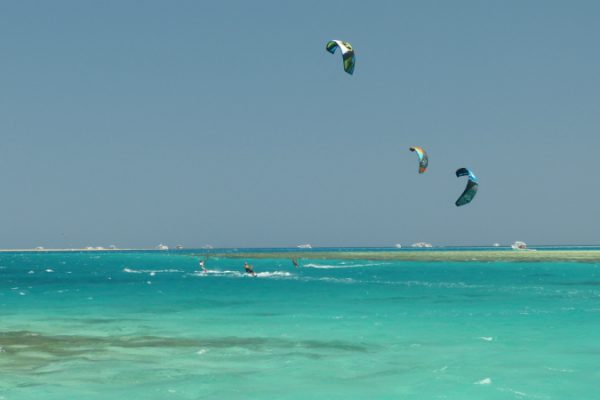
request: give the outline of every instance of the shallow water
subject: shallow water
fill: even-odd
[[[352,260],[299,260],[304,267],[296,269],[288,259],[251,259],[258,277],[242,275],[241,260],[209,258],[207,275],[196,272],[197,259],[185,254],[146,252],[123,253],[0,253],[0,399],[126,398],[133,399],[527,399],[598,398],[600,342],[600,265],[587,263],[399,262]]]

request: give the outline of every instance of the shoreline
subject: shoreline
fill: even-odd
[[[240,252],[232,253],[218,252],[210,254],[211,257],[238,259],[243,258],[252,259],[321,259],[387,261],[395,261],[472,262],[565,262],[600,263],[600,250],[527,250],[523,251],[511,250],[496,251],[492,250],[461,250],[441,251],[437,250],[401,251],[347,251],[339,252],[317,251],[266,252]],[[207,253],[194,253],[189,256],[205,256]]]
[[[265,251],[242,251],[230,252],[223,249],[203,251],[199,249],[185,249],[186,251],[179,253],[183,249],[123,248],[114,249],[106,248],[49,248],[47,249],[0,249],[0,254],[19,253],[84,253],[152,252],[170,254],[179,254],[191,257],[204,257],[230,259],[265,259],[332,260],[408,261],[423,262],[565,262],[600,263],[600,249],[573,249],[569,250],[557,249],[511,250],[448,250],[430,249],[382,251],[378,250],[349,250],[334,251],[312,250],[301,250],[283,251],[276,249]]]
[[[168,250],[152,249],[144,249],[128,248],[120,249],[122,248],[114,249],[107,248],[99,249],[95,248],[91,249],[83,248],[67,248],[63,249],[46,248],[42,249],[0,249],[0,253],[33,253],[56,252],[108,252],[131,251],[166,251]]]

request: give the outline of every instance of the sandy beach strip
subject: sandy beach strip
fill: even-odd
[[[322,251],[258,252],[219,252],[211,253],[210,257],[241,259],[322,259],[351,260],[396,261],[431,261],[464,262],[468,261],[491,262],[501,261],[510,262],[569,262],[600,263],[600,250],[553,250],[519,251],[515,250],[495,251],[460,250],[442,251],[434,250],[400,251],[338,251],[332,252]],[[193,256],[204,256],[207,254],[193,254]]]
[[[100,248],[66,248],[62,249],[54,248],[44,248],[42,249],[0,249],[0,253],[21,253],[25,252],[34,253],[60,252],[116,252],[125,251],[129,252],[134,251],[163,251],[165,250],[153,249],[124,249],[120,248],[116,249],[106,248],[98,249]]]

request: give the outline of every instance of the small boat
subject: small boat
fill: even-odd
[[[516,241],[510,246],[515,250],[528,250],[527,245],[525,242],[520,241]]]
[[[169,250],[169,247],[161,243],[157,247],[156,245],[156,250]]]
[[[396,245],[395,243],[395,247],[399,249],[402,248],[402,245],[397,243]]]
[[[176,249],[179,250],[183,249],[183,246],[182,245],[178,245],[177,244]]]
[[[300,244],[302,245],[298,245],[297,248],[304,249],[312,249],[312,246],[309,244]]]
[[[432,248],[433,246],[432,244],[425,242],[419,242],[412,244],[411,247],[416,248]]]

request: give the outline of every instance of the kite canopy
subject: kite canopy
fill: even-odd
[[[476,176],[469,169],[465,168],[461,168],[456,171],[456,177],[468,176],[469,180],[465,189],[461,195],[457,200],[455,204],[457,207],[465,205],[471,202],[475,196],[477,192],[478,188],[478,180]]]
[[[351,45],[347,42],[342,41],[338,40],[330,40],[326,46],[326,50],[332,54],[334,54],[337,48],[339,47],[342,53],[343,60],[343,64],[345,72],[352,75],[354,70],[355,64],[355,58],[354,51]]]
[[[424,173],[426,170],[428,166],[428,158],[427,154],[423,148],[419,147],[410,147],[410,151],[412,152],[416,152],[418,156],[419,160],[419,173]]]

